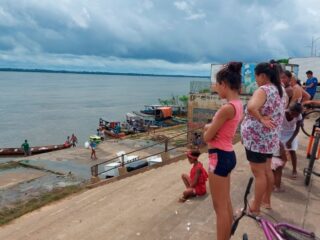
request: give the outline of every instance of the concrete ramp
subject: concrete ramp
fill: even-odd
[[[177,201],[184,187],[180,177],[181,173],[188,173],[191,167],[187,160],[183,160],[105,185],[87,191],[42,208],[24,216],[7,225],[0,228],[0,239],[12,240],[17,239],[21,240],[28,239],[48,239],[52,240],[89,239],[101,240],[110,239],[150,240],[157,239],[177,239],[210,240],[215,239],[215,217],[212,206],[210,195],[193,199],[184,203],[178,203]],[[320,234],[320,230],[316,228],[320,219],[319,188],[319,179],[313,176],[311,188],[305,188],[303,184],[302,169],[306,164],[304,157],[304,151],[306,144],[306,137],[300,136],[301,149],[298,153],[299,163],[299,175],[297,180],[291,180],[289,176],[291,171],[291,164],[289,163],[284,173],[283,182],[286,193],[273,194],[273,210],[265,212],[277,219],[294,223],[308,228]],[[246,184],[251,174],[241,143],[235,146],[238,160],[238,164],[232,176],[232,201],[235,208],[241,208]],[[241,222],[236,235],[231,239],[241,239],[242,233],[247,232],[250,239],[265,239],[259,227],[250,219],[246,219]],[[207,166],[207,154],[202,154],[200,160]]]

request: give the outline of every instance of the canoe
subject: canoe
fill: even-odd
[[[104,134],[110,136],[108,137],[117,138],[121,138],[126,136],[127,135],[123,132],[121,132],[117,134],[112,131],[108,130],[104,130]]]
[[[57,145],[39,146],[31,147],[30,152],[31,150],[31,155],[39,154],[53,151],[65,149],[71,147],[71,144],[59,144],[61,145]],[[15,156],[24,155],[24,153],[22,149],[20,148],[0,148],[0,157],[7,156]]]

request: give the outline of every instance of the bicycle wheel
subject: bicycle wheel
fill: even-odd
[[[306,113],[303,117],[303,121],[301,127],[302,131],[308,136],[311,136],[313,128],[313,124],[319,117],[320,119],[320,111],[313,111]],[[306,123],[306,118],[308,122],[309,120],[313,123]]]
[[[290,229],[283,229],[282,234],[283,232],[283,237],[287,240],[319,240],[319,238],[315,236],[309,235],[307,235],[303,233]]]
[[[312,149],[311,155],[309,161],[308,167],[305,172],[305,185],[307,186],[309,185],[315,161],[318,150],[318,147],[320,138],[320,134],[318,133],[316,133],[316,135]]]

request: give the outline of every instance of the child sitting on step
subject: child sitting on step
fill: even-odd
[[[193,167],[191,168],[190,175],[184,174],[181,176],[184,183],[186,187],[186,189],[183,193],[182,197],[180,197],[179,201],[181,202],[185,202],[188,198],[197,196],[201,196],[205,194],[206,194],[206,182],[208,178],[208,175],[206,171],[203,167],[202,163],[198,161],[198,158],[201,154],[199,150],[193,150],[187,152],[187,156],[190,164],[193,164]]]

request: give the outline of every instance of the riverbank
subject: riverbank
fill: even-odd
[[[78,239],[170,239],[210,240],[215,238],[215,220],[210,195],[192,199],[183,204],[177,201],[184,187],[180,177],[181,173],[187,173],[190,169],[190,163],[185,159],[168,165],[142,173],[74,195],[21,217],[13,222],[0,228],[0,239],[24,239],[28,238],[37,239],[57,239],[61,240]],[[304,187],[302,171],[306,165],[305,152],[308,140],[301,132],[299,136],[298,165],[299,174],[296,180],[291,180],[291,166],[289,162],[284,170],[283,181],[284,193],[274,193],[272,199],[272,210],[264,210],[264,216],[271,216],[279,221],[286,221],[308,229],[319,235],[320,231],[317,224],[320,214],[319,178],[313,176],[310,187]],[[238,208],[242,207],[243,196],[247,182],[251,174],[248,163],[245,159],[245,153],[242,145],[238,143],[234,146],[238,161],[237,166],[232,175],[231,194],[234,207]],[[262,232],[250,219],[244,219],[240,224],[236,234],[232,239],[241,239],[242,233],[247,232],[250,239],[264,239]],[[202,154],[200,160],[207,167],[207,154]],[[316,170],[320,167],[317,161]]]
[[[165,147],[163,141],[165,139],[169,139],[177,135],[180,135],[169,142],[169,147],[180,147],[170,152],[171,157],[178,156],[185,153],[185,148],[184,146],[187,142],[186,133],[186,125],[173,126],[175,127],[157,129],[149,133],[142,133],[128,136],[124,140],[117,139],[113,139],[105,141],[98,145],[96,152],[99,160],[93,161],[90,158],[90,150],[80,147],[73,148],[26,157],[19,158],[11,162],[0,164],[0,197],[0,216],[2,220],[0,224],[5,224],[13,219],[47,204],[79,191],[90,185],[91,175],[91,166],[108,160],[117,157],[116,153],[120,151],[124,151],[128,153],[142,148],[144,149],[135,153],[141,158],[163,151]],[[153,146],[150,148],[145,148],[149,146]]]

